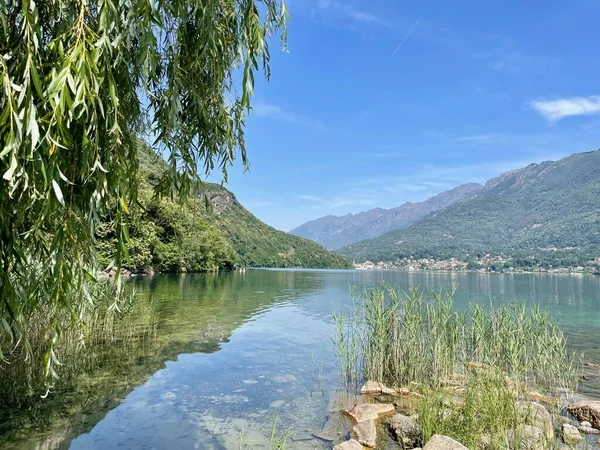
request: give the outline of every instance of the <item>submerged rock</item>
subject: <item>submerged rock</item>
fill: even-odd
[[[536,426],[530,425],[520,425],[515,428],[508,431],[506,435],[510,450],[545,450],[547,447],[547,442],[544,431]]]
[[[375,404],[357,403],[350,409],[343,412],[352,419],[356,423],[368,420],[377,420],[384,416],[395,414],[395,408],[393,404]]]
[[[413,418],[400,414],[395,414],[389,421],[389,426],[397,441],[405,448],[409,449],[415,447],[419,442],[421,430],[419,425]]]
[[[521,402],[516,402],[515,407],[525,424],[534,426],[542,430],[546,439],[549,441],[554,438],[554,428],[553,426],[552,417],[543,405],[535,402],[519,401]]]
[[[578,429],[574,426],[570,424],[562,424],[562,433],[563,443],[574,446],[578,444],[583,438],[580,433]]]
[[[269,406],[271,408],[278,408],[284,405],[285,403],[285,401],[283,400],[277,400],[272,402],[271,402]]]
[[[589,421],[594,428],[600,428],[600,401],[583,400],[585,401],[580,401],[573,404],[568,407],[568,412],[575,417],[580,421]]]
[[[423,450],[469,450],[457,441],[449,437],[442,435],[437,435],[432,436],[431,438],[423,448]]]
[[[376,425],[374,420],[367,420],[362,422],[361,422],[354,426],[351,434],[361,445],[372,448],[376,447],[377,438],[377,434]]]
[[[335,446],[332,450],[363,450],[363,446],[357,441],[355,439],[351,439]]]
[[[330,414],[327,420],[322,429],[318,432],[313,434],[313,436],[326,441],[338,441],[343,438],[344,432],[344,422],[345,420],[343,414],[339,412],[335,412]]]

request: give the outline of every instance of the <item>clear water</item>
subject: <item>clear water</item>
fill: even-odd
[[[501,304],[516,302],[536,303],[546,307],[562,326],[571,347],[585,351],[586,360],[600,361],[600,276],[363,271],[251,270],[243,273],[180,275],[174,276],[162,275],[133,281],[141,296],[152,302],[160,320],[156,341],[138,350],[129,363],[83,377],[79,386],[68,393],[55,393],[42,411],[15,412],[15,417],[38,414],[45,417],[26,426],[23,418],[0,427],[0,447],[15,448],[125,449],[130,448],[222,449],[267,449],[275,420],[276,437],[294,432],[287,449],[327,449],[329,445],[310,436],[322,429],[338,387],[337,368],[333,344],[334,330],[332,312],[350,309],[349,286],[373,286],[383,282],[405,289],[419,284],[425,291],[445,289],[455,283],[458,287],[455,299],[457,308],[466,308],[469,302]],[[593,379],[583,386],[586,394],[600,398],[598,379]]]

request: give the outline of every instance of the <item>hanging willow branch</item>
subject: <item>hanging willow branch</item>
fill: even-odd
[[[256,71],[269,78],[269,37],[278,32],[285,46],[286,9],[282,0],[0,0],[0,177],[0,250],[2,258],[0,270],[0,359],[19,342],[27,346],[26,317],[37,308],[48,305],[57,313],[68,311],[76,321],[81,300],[88,298],[84,281],[94,276],[94,231],[100,217],[110,216],[119,242],[114,254],[117,268],[126,256],[129,206],[135,203],[138,137],[144,134],[157,154],[166,155],[170,167],[159,180],[155,194],[186,198],[201,175],[219,169],[226,180],[227,169],[237,156],[247,165],[244,131],[245,115],[249,110]],[[55,358],[52,345],[61,330],[49,329],[49,347],[46,357],[46,369],[50,374]]]

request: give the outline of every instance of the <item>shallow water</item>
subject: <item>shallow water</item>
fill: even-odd
[[[144,448],[211,449],[268,448],[273,428],[277,437],[293,432],[287,449],[327,449],[327,444],[310,436],[322,428],[338,387],[336,362],[332,339],[335,335],[331,312],[351,309],[349,286],[373,286],[383,282],[405,289],[416,285],[435,291],[457,284],[456,308],[467,308],[470,302],[498,305],[513,302],[537,303],[548,309],[562,327],[572,348],[585,351],[585,360],[600,361],[600,277],[569,275],[492,274],[366,271],[249,270],[244,273],[165,275],[131,281],[142,297],[152,304],[160,320],[156,342],[139,350],[132,362],[113,371],[94,373],[82,380],[87,389],[75,389],[52,411],[52,397],[43,412],[46,419],[28,427],[0,426],[0,446],[8,448],[68,448],[83,449]],[[598,379],[587,380],[583,388],[586,394],[600,398]],[[93,398],[86,397],[88,390],[94,393]],[[33,415],[35,411],[14,413]]]

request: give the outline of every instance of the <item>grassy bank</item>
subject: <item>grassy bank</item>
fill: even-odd
[[[546,312],[537,307],[528,308],[523,305],[509,305],[497,309],[473,305],[465,312],[455,310],[453,302],[454,290],[433,294],[427,301],[420,290],[414,289],[406,293],[385,286],[353,294],[355,308],[351,315],[335,315],[338,330],[337,345],[342,379],[349,389],[355,389],[366,380],[375,380],[397,389],[408,388],[415,394],[407,405],[407,414],[418,414],[422,444],[435,434],[449,435],[470,448],[475,448],[485,441],[488,448],[498,448],[505,444],[507,431],[526,423],[528,419],[518,403],[533,391],[544,393],[551,404],[557,405],[551,396],[575,389],[580,366],[576,357],[568,350],[562,333]]]

